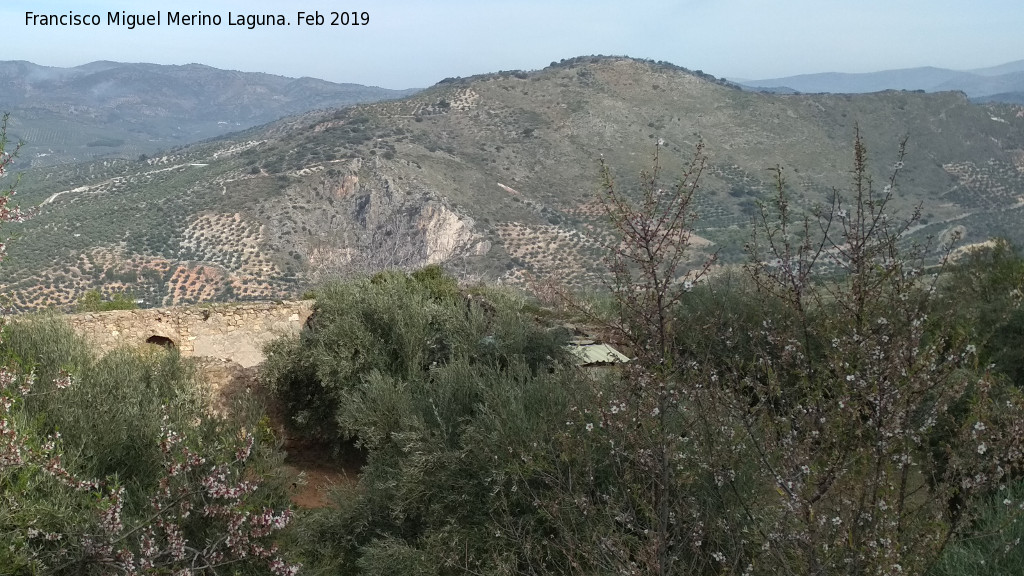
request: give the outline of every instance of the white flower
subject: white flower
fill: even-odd
[[[594,426],[593,423],[587,423],[586,426],[586,430],[589,432],[593,431]]]
[[[987,447],[985,443],[983,441],[977,448],[977,453],[979,454],[983,454],[987,451]]]
[[[721,563],[724,563],[726,559],[725,555],[720,552],[714,552],[713,554],[712,552],[712,557],[716,560]]]

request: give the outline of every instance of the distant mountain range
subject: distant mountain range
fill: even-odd
[[[828,73],[808,74],[772,79],[740,81],[740,85],[747,89],[780,93],[866,93],[887,90],[922,90],[926,92],[960,91],[976,102],[1002,102],[1024,104],[1024,59],[993,67],[964,71],[930,67],[924,67],[855,74],[845,73]]]
[[[416,90],[394,90],[351,84],[340,84],[312,78],[292,78],[268,74],[232,71],[196,64],[178,66],[100,61],[71,68],[47,67],[24,61],[0,61],[0,111],[11,113],[10,136],[27,142],[22,157],[37,165],[108,158],[132,158],[263,124],[285,116],[326,108],[404,97]]]
[[[603,245],[613,241],[595,194],[600,188],[598,158],[614,169],[618,186],[631,189],[660,141],[665,183],[672,182],[701,141],[710,157],[694,204],[698,217],[693,257],[697,263],[716,250],[721,263],[743,263],[751,219],[773,191],[772,168],[782,165],[795,206],[807,211],[849,185],[855,125],[864,136],[874,182],[885,182],[901,138],[911,138],[893,206],[905,217],[921,204],[921,218],[912,239],[961,237],[971,244],[1002,235],[1024,246],[1024,107],[999,103],[974,105],[962,94],[888,91],[856,95],[766,94],[739,90],[708,75],[665,63],[614,57],[578,57],[533,72],[510,71],[445,81],[406,98],[301,114],[150,157],[33,167],[24,172],[17,201],[39,208],[28,222],[3,227],[13,238],[0,271],[0,290],[17,310],[69,306],[91,288],[108,294],[125,290],[151,306],[213,300],[292,298],[320,279],[394,266],[415,267],[437,262],[463,277],[516,283],[553,279],[583,289],[601,285]]]

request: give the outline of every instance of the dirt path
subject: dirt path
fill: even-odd
[[[319,508],[332,506],[330,494],[337,487],[354,487],[358,482],[358,474],[364,462],[363,457],[355,451],[348,455],[342,454],[340,458],[336,458],[327,450],[311,446],[286,442],[285,449],[287,456],[285,460],[285,469],[294,476],[291,492],[291,500],[294,505],[301,508]]]

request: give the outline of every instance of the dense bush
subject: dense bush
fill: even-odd
[[[202,393],[195,376],[174,354],[157,353],[146,354],[128,350],[117,350],[101,358],[94,358],[88,344],[55,317],[41,317],[32,322],[23,321],[7,327],[4,334],[4,351],[11,356],[7,363],[33,367],[38,383],[34,393],[26,398],[22,409],[36,421],[42,434],[60,431],[64,446],[80,459],[82,473],[89,477],[102,478],[117,474],[122,482],[146,485],[154,484],[162,473],[159,441],[162,413],[166,410],[174,424],[190,421],[203,413]],[[76,385],[57,393],[53,386],[63,373],[74,374]]]
[[[544,513],[534,506],[530,486],[520,484],[514,474],[531,463],[519,460],[550,444],[565,428],[564,417],[580,383],[572,371],[534,372],[519,359],[503,368],[462,359],[432,370],[430,378],[414,385],[375,373],[349,395],[341,419],[360,438],[370,453],[356,488],[337,494],[336,509],[323,509],[297,525],[293,533],[304,565],[313,573],[442,573],[465,570],[483,573],[501,573],[533,556],[534,550],[522,549],[523,540],[545,544]],[[506,514],[515,514],[518,531],[506,532]]]
[[[386,272],[351,282],[327,284],[318,290],[316,307],[308,325],[298,340],[281,339],[270,345],[265,370],[268,381],[276,391],[290,424],[310,436],[336,443],[354,434],[339,417],[350,394],[371,377],[392,378],[399,382],[418,383],[431,378],[434,370],[456,360],[485,365],[504,366],[519,358],[535,373],[550,365],[561,352],[558,346],[563,333],[536,326],[524,310],[524,301],[515,295],[494,291],[475,296],[463,296],[452,279],[429,267],[410,275],[400,272]]]
[[[123,293],[115,293],[110,298],[105,300],[102,294],[99,290],[89,290],[80,297],[76,304],[76,311],[81,312],[99,312],[117,310],[126,310],[137,309],[138,305],[130,295]],[[133,282],[136,280],[133,275]]]
[[[977,363],[981,366],[993,365],[995,370],[1007,377],[1020,388],[1024,390],[1024,310],[1020,307],[1024,296],[1024,260],[1006,240],[996,239],[992,246],[973,249],[951,266],[950,272],[939,286],[936,315],[942,324],[954,326],[977,346]]]
[[[518,554],[516,540],[495,541],[494,512],[505,498],[506,480],[495,476],[496,467],[519,457],[536,442],[547,443],[560,428],[579,375],[561,361],[565,330],[548,330],[534,321],[524,300],[515,293],[491,290],[462,294],[452,279],[433,267],[410,274],[386,272],[367,279],[321,287],[310,324],[298,343],[281,340],[270,346],[266,372],[285,404],[291,422],[298,430],[338,447],[351,438],[369,454],[357,489],[337,496],[337,508],[315,512],[294,527],[293,536],[305,566],[314,573],[355,570],[379,573],[394,569],[429,573],[461,561],[486,571]]]
[[[161,350],[117,350],[99,358],[58,318],[40,317],[5,326],[0,351],[4,360],[3,419],[10,443],[0,447],[0,492],[6,504],[0,519],[0,540],[6,543],[0,562],[1,573],[135,573],[193,565],[214,572],[266,573],[277,555],[269,552],[260,518],[283,525],[287,517],[269,511],[287,505],[282,488],[255,484],[276,464],[274,436],[258,423],[262,409],[251,399],[241,399],[230,417],[216,417],[193,369],[172,352]],[[232,534],[239,530],[251,532],[244,542]],[[267,557],[251,556],[259,550],[268,550]]]

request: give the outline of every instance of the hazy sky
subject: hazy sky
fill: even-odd
[[[4,47],[0,60],[26,60],[50,66],[73,66],[97,60],[178,64],[197,62],[221,68],[299,76],[396,88],[428,86],[443,78],[512,69],[538,69],[560,59],[589,54],[623,55],[667,61],[722,77],[756,79],[826,71],[861,72],[929,65],[957,69],[984,67],[1024,59],[1024,0],[799,0],[777,1],[733,0],[628,1],[584,0],[336,0],[158,1],[40,1],[4,0],[0,8]],[[25,11],[50,14],[100,14],[101,27],[26,26]],[[162,13],[162,26],[140,26],[133,30],[107,25],[107,12]],[[292,25],[251,29],[227,24],[229,14],[283,14]],[[222,16],[221,26],[167,26],[167,11]],[[344,9],[369,12],[368,26],[329,26],[330,12]],[[297,26],[296,12],[319,12],[326,17],[324,26]]]

